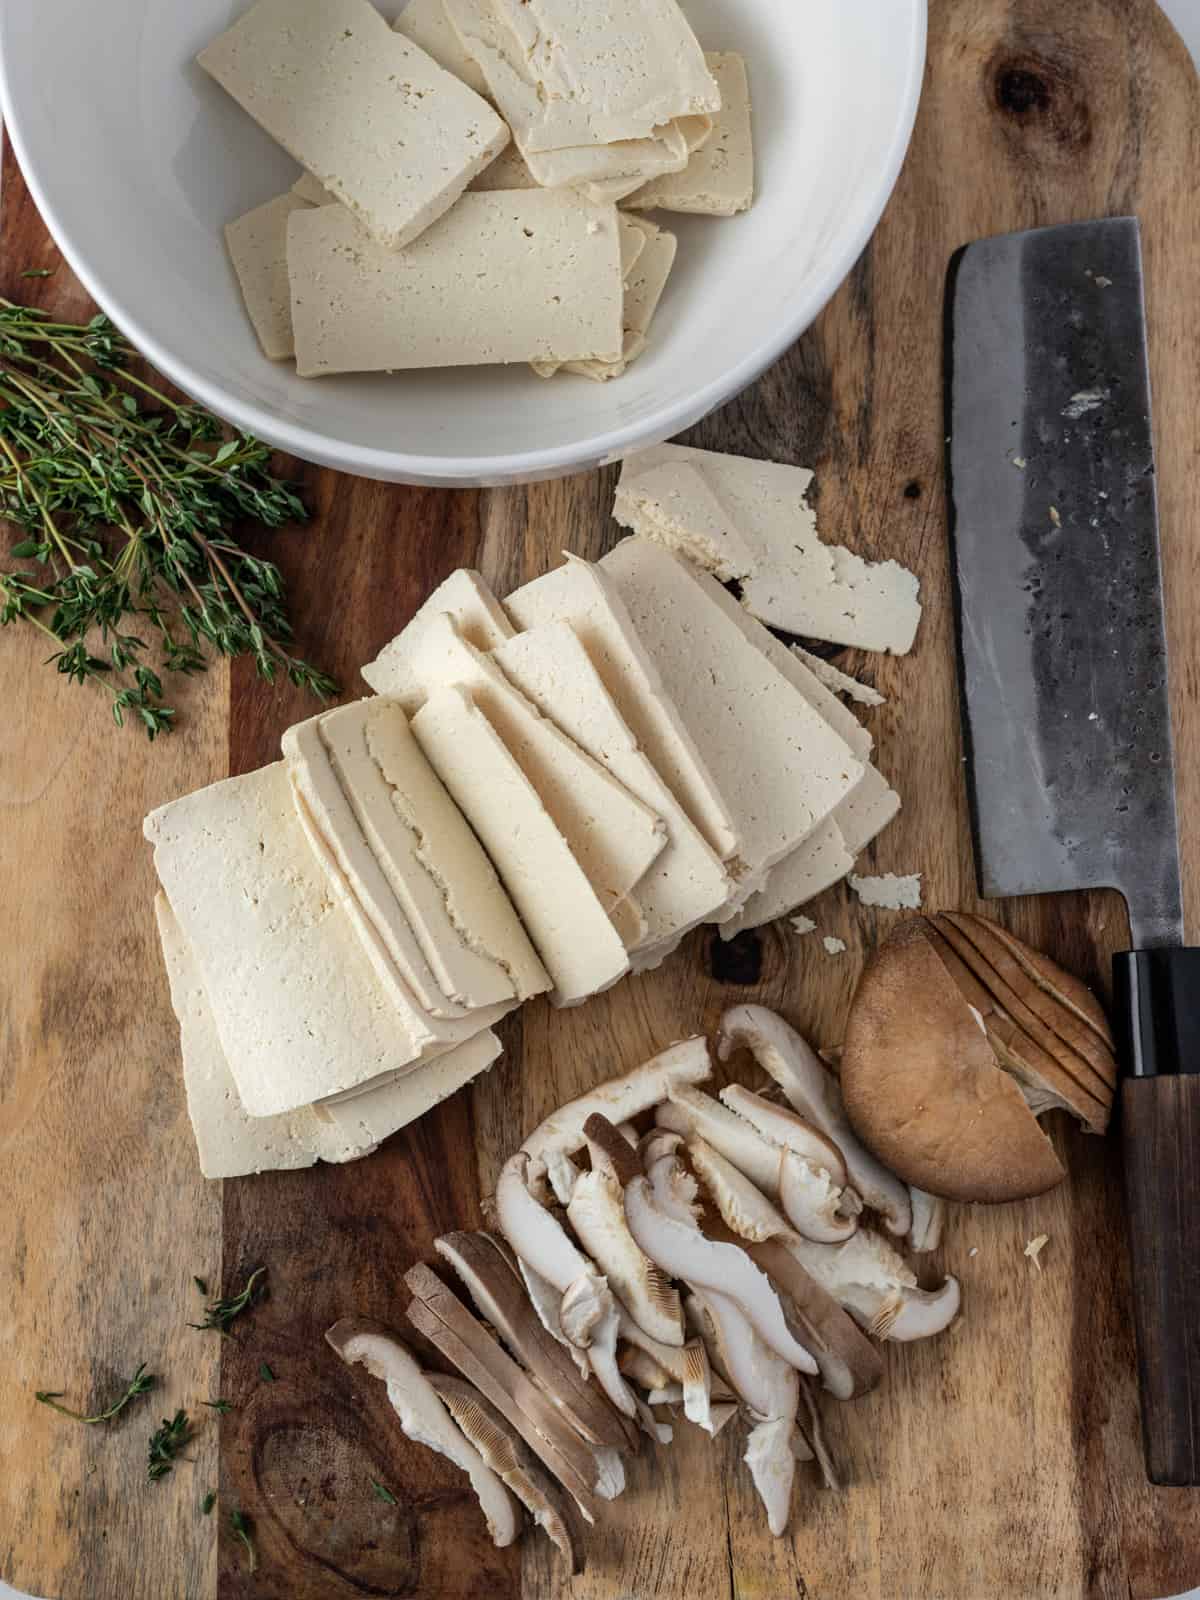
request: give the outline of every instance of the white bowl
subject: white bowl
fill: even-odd
[[[654,323],[649,351],[621,379],[602,385],[569,374],[545,381],[521,366],[306,381],[262,356],[244,314],[220,236],[223,223],[288,186],[298,169],[193,62],[196,51],[246,8],[245,0],[4,0],[0,4],[0,86],[6,123],[35,200],[66,258],[97,301],[157,367],[193,397],[236,425],[291,453],[338,469],[393,481],[461,486],[527,481],[586,469],[677,433],[734,395],[776,358],[814,319],[862,251],[894,186],[914,120],[924,61],[926,0],[688,0],[688,13],[706,48],[737,48],[746,56],[753,100],[758,194],[752,210],[737,219],[664,217],[680,239],[677,263]]]

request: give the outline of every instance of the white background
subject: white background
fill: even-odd
[[[1180,31],[1192,52],[1194,58],[1200,67],[1200,0],[1160,0],[1162,7]],[[0,1580],[0,1600],[17,1600],[16,1593]],[[1180,1600],[1200,1600],[1199,1588]],[[67,1600],[87,1600],[86,1596],[69,1596]],[[1019,1596],[1011,1600],[1020,1600]]]

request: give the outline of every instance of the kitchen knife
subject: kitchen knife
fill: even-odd
[[[1200,949],[1185,949],[1139,233],[1136,218],[1119,218],[988,238],[961,250],[950,267],[948,331],[950,522],[957,571],[960,659],[971,806],[982,894],[995,897],[1099,887],[1119,888],[1129,908],[1133,949],[1114,958],[1115,1022],[1122,1068],[1121,1115],[1147,1473],[1155,1484],[1200,1484]]]

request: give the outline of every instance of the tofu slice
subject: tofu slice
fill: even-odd
[[[214,1180],[272,1170],[292,1170],[313,1165],[317,1161],[346,1162],[371,1153],[385,1139],[489,1067],[503,1051],[498,1038],[487,1030],[387,1089],[360,1094],[353,1108],[304,1107],[275,1117],[250,1117],[243,1108],[218,1036],[209,1002],[190,950],[164,893],[157,893],[155,910],[173,1006],[180,1028],[185,1093],[203,1175]]]
[[[845,878],[853,871],[855,860],[835,820],[828,818],[804,844],[770,869],[761,888],[747,898],[732,917],[722,922],[718,931],[724,941],[744,931],[762,926],[794,911]]]
[[[294,213],[289,218],[288,256],[298,369],[300,376],[537,360],[616,359],[621,351],[623,296],[616,208],[594,205],[569,192],[539,190],[465,194],[452,211],[405,250],[391,254],[363,236],[342,205]]]
[[[845,743],[863,766],[862,778],[832,813],[847,852],[855,856],[898,814],[902,804],[899,796],[870,762],[875,740],[851,710],[843,704],[798,655],[743,609],[729,592],[705,573],[696,573],[696,579],[711,599],[794,688]]]
[[[511,144],[475,178],[469,187],[471,192],[485,192],[532,189],[539,187],[537,180],[515,144]]]
[[[719,87],[722,105],[682,171],[655,178],[625,201],[627,207],[727,216],[748,210],[754,199],[754,165],[749,88],[744,59],[735,52],[706,53],[706,63]],[[701,129],[697,127],[692,137],[700,138]]]
[[[506,677],[494,661],[460,636],[451,617],[442,615],[423,630],[413,665],[429,695],[452,685],[466,689],[531,784],[560,833],[567,842],[601,904],[610,914],[619,903],[628,899],[667,844],[666,824],[545,716]]]
[[[337,203],[336,199],[311,173],[303,172],[292,186],[290,193],[311,206],[323,206]]]
[[[465,49],[449,17],[443,0],[409,0],[393,24],[395,30],[418,46],[443,68],[452,74],[481,96],[487,97],[489,93],[487,82],[478,64]]]
[[[600,562],[617,587],[641,639],[737,821],[740,889],[745,896],[760,887],[768,869],[801,844],[863,778],[863,767],[846,744],[793,686],[745,636],[685,561],[653,541],[635,538],[624,540]]]
[[[723,582],[738,580],[754,569],[755,555],[699,471],[684,459],[670,458],[636,473],[635,477],[624,471],[614,500],[613,514],[618,523],[643,537],[655,539],[682,554],[696,566],[710,572]]]
[[[871,686],[844,672],[834,664],[808,651],[800,644],[791,644],[792,651],[833,693],[846,696],[849,700],[871,707],[877,707],[885,704],[885,697]]]
[[[433,1020],[410,995],[401,1005],[397,992],[381,985],[304,834],[296,809],[285,763],[279,762],[253,773],[212,785],[151,812],[145,823],[160,881],[191,949],[212,1006],[216,1027],[245,1109],[254,1117],[283,1113],[388,1073],[398,1074],[442,1053],[489,1026],[505,1008],[487,1008],[461,1020]]]
[[[403,711],[395,701],[375,697],[328,712],[286,731],[281,745],[295,786],[324,843],[326,858],[349,893],[352,917],[369,954],[384,953],[386,982],[397,972],[422,1006],[436,1017],[462,1016],[466,1011],[523,999],[549,989],[549,981],[484,852],[416,744]]]
[[[289,360],[295,355],[287,261],[287,222],[292,211],[309,208],[294,190],[251,210],[227,225],[224,234],[229,257],[238,280],[246,310],[264,354],[273,361]]]
[[[872,736],[801,658],[752,617],[709,574],[696,573],[697,581],[742,633],[844,741],[864,767],[862,779],[839,804],[825,824],[782,861],[771,867],[761,889],[749,898],[736,917],[722,924],[721,935],[725,939],[792,911],[848,875],[858,854],[900,811],[900,798],[870,761],[874,743]]]
[[[615,0],[601,8],[581,0],[494,0],[498,17],[513,31],[537,91],[537,105],[528,107],[527,147],[545,150],[649,136],[654,129],[684,115],[715,113],[721,106],[720,92],[693,32],[675,0]]]
[[[674,235],[641,218],[643,246],[633,265],[626,273],[623,310],[624,334],[621,360],[610,363],[594,361],[566,363],[560,368],[601,382],[619,376],[647,347],[649,328],[675,259],[677,241]],[[535,370],[542,376],[551,376],[559,367],[535,363]],[[623,223],[633,220],[622,217]]]
[[[383,648],[377,657],[361,669],[362,677],[375,692],[398,700],[409,717],[422,706],[427,692],[415,665],[425,633],[443,614],[453,618],[460,636],[482,653],[490,652],[514,635],[514,629],[501,605],[479,573],[471,569],[456,569],[432,592],[402,631]]]
[[[467,691],[455,686],[433,694],[412,721],[413,733],[487,851],[554,982],[553,1004],[571,1006],[614,984],[627,972],[629,964],[624,944],[578,861],[520,766]]]
[[[687,137],[673,121],[650,129],[644,137],[575,142],[546,146],[536,137],[547,110],[526,53],[498,11],[495,0],[446,0],[446,9],[463,50],[477,64],[486,81],[488,93],[512,128],[513,139],[536,181],[544,187],[620,184],[620,195],[628,194],[652,177],[684,169],[689,158]]]
[[[451,207],[468,184],[509,142],[509,130],[489,104],[404,36],[393,31],[368,0],[259,0],[199,55],[198,62],[277,141],[361,222],[367,233],[384,249],[398,250],[414,240]]]
[[[631,947],[638,956],[647,948],[677,944],[687,932],[716,913],[727,901],[733,887],[722,863],[698,831],[640,747],[569,621],[550,622],[519,634],[493,651],[493,659],[531,703],[665,822],[669,842],[635,888],[636,903],[645,923],[641,935]]]
[[[805,469],[675,445],[660,445],[626,458],[617,492],[635,491],[638,477],[667,463],[686,463],[700,473],[753,557],[753,565],[740,574],[743,606],[764,623],[801,636],[904,655],[912,646],[921,614],[918,579],[894,561],[870,564],[843,547],[823,543],[818,534],[815,514],[805,498],[813,475]],[[674,542],[677,531],[659,527],[646,529],[647,535]],[[697,530],[678,530],[679,547],[696,545]],[[717,553],[704,564],[716,571]]]
[[[627,726],[694,826],[722,862],[737,854],[738,836],[733,816],[651,657],[640,638],[618,588],[602,567],[568,555],[564,565],[524,585],[506,598],[504,608],[519,628],[528,629],[562,620],[570,622]]]

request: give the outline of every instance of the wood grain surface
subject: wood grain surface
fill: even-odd
[[[213,1527],[198,1516],[211,1458],[146,1491],[141,1420],[99,1440],[24,1401],[44,1383],[97,1393],[143,1356],[160,1361],[181,1401],[206,1391],[213,1351],[200,1334],[179,1333],[192,1271],[215,1270],[217,1189],[198,1180],[183,1121],[172,1026],[150,931],[150,870],[138,827],[147,806],[211,777],[274,759],[281,729],[309,708],[289,689],[268,690],[240,668],[200,693],[186,733],[150,751],[122,740],[5,638],[0,677],[22,714],[5,725],[0,903],[13,908],[0,954],[5,1020],[0,1259],[22,1265],[3,1317],[15,1378],[0,1414],[0,1572],[54,1600],[400,1597],[507,1600],[805,1596],[827,1600],[1152,1600],[1200,1582],[1200,1492],[1150,1489],[1140,1461],[1130,1297],[1115,1145],[1053,1128],[1072,1178],[1051,1195],[1017,1206],[957,1210],[929,1277],[951,1269],[964,1281],[965,1315],[944,1339],[887,1348],[887,1381],[870,1399],[828,1409],[829,1438],[850,1482],[837,1497],[801,1477],[788,1538],[768,1537],[731,1428],[715,1444],[690,1426],[633,1464],[629,1491],[587,1536],[588,1571],[567,1582],[540,1539],[495,1553],[458,1473],[401,1437],[371,1380],[343,1368],[320,1338],[335,1317],[357,1311],[405,1329],[402,1273],[445,1228],[475,1224],[504,1157],[552,1105],[684,1033],[710,1029],[733,1000],[774,1003],[819,1044],[837,1043],[862,960],[895,921],[835,889],[813,909],[821,930],[848,942],[839,959],[782,926],[725,947],[702,930],[664,968],[566,1014],[535,1003],[504,1024],[507,1056],[487,1077],[360,1165],[225,1183],[221,1220],[226,1288],[266,1263],[271,1295],[221,1348],[220,1390],[238,1406],[221,1422],[219,1574],[210,1564]],[[1200,761],[1196,431],[1200,374],[1194,279],[1199,250],[1200,97],[1188,57],[1151,0],[933,0],[924,99],[909,160],[875,239],[816,326],[756,386],[689,434],[689,442],[815,467],[823,532],[872,557],[897,557],[920,572],[927,609],[915,652],[903,661],[841,654],[889,697],[870,722],[906,810],[870,853],[868,870],[922,871],[927,907],[976,907],[958,722],[944,514],[941,328],[946,261],[969,238],[1017,227],[1135,211],[1143,222],[1189,923],[1197,928]],[[299,637],[358,694],[355,672],[455,565],[477,565],[501,593],[555,563],[562,546],[595,556],[612,544],[612,472],[523,489],[460,494],[382,487],[305,469],[317,531],[272,541],[293,589]],[[1099,893],[1004,906],[1014,929],[1096,981],[1128,933],[1119,900]],[[11,166],[5,179],[4,284],[49,250]],[[252,1578],[227,1524],[234,1503],[253,1519],[261,1564]],[[1038,1269],[1022,1252],[1037,1233],[1049,1235]],[[63,271],[38,291],[70,303]],[[395,1508],[374,1497],[372,1478],[394,1491]]]

